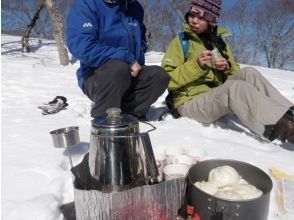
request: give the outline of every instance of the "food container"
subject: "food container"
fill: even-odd
[[[166,160],[167,164],[172,164],[174,159],[177,155],[182,155],[184,153],[184,149],[183,149],[180,147],[169,147],[171,148],[167,148],[165,151]]]
[[[59,148],[65,148],[80,143],[79,132],[79,127],[75,126],[70,127],[62,128],[55,130],[51,131],[50,133],[52,137],[53,141],[54,147]]]
[[[262,170],[250,164],[244,162],[232,160],[217,160],[213,159],[200,162],[191,167],[188,173],[187,199],[189,204],[193,205],[195,209],[200,215],[201,219],[236,220],[266,220],[268,216],[271,190],[273,185],[269,176]],[[217,167],[226,165],[230,166],[236,169],[236,170],[242,178],[262,191],[263,191],[263,195],[257,198],[248,200],[236,201],[227,200],[218,198],[203,191],[196,187],[193,183],[200,181],[207,181],[208,175],[211,170]]]
[[[202,160],[207,156],[207,152],[203,149],[200,147],[191,146],[186,148],[184,154],[188,156],[193,157],[196,161],[197,162]]]
[[[189,166],[193,166],[191,165],[196,164],[197,160],[195,158],[185,155],[177,155],[173,158],[172,163],[175,164],[183,164]]]
[[[166,181],[177,178],[181,178],[186,176],[188,172],[189,168],[189,166],[184,164],[170,164],[166,166],[165,166],[163,170],[164,176]]]

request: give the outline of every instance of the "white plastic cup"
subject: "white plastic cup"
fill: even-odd
[[[174,157],[178,155],[182,155],[184,152],[183,148],[179,147],[174,147],[172,148],[168,148],[165,150],[166,160],[167,164],[172,164],[174,160]]]
[[[206,157],[207,156],[207,152],[201,148],[199,147],[191,147],[193,146],[189,147],[185,149],[185,153],[184,154],[193,158],[195,158],[193,159],[197,161],[196,162],[203,160],[205,156]]]
[[[197,160],[194,158],[190,156],[184,155],[177,155],[172,158],[172,163],[177,164],[182,164],[190,166],[192,166],[192,165],[197,163]]]
[[[166,181],[177,178],[185,177],[186,176],[188,172],[190,167],[188,165],[180,164],[170,164],[166,166],[165,166],[163,170],[164,176]]]

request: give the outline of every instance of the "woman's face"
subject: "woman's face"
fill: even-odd
[[[203,18],[201,18],[198,14],[194,13],[191,13],[188,18],[188,24],[192,31],[198,34],[199,34],[203,33],[207,31],[209,26],[208,22]]]

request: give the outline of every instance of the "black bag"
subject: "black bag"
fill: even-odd
[[[166,104],[169,110],[169,111],[175,119],[180,118],[181,116],[177,110],[178,109],[174,108],[173,98],[173,94],[172,91],[169,91],[169,92],[165,99]]]

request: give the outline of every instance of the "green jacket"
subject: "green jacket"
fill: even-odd
[[[226,42],[226,49],[225,53],[229,56],[228,60],[231,65],[231,69],[224,72],[223,74],[212,70],[211,62],[207,64],[207,69],[203,70],[197,63],[197,58],[201,52],[207,50],[197,34],[192,31],[186,23],[184,26],[184,32],[188,35],[189,41],[189,49],[186,60],[185,59],[179,36],[175,37],[167,48],[165,55],[162,61],[162,66],[171,78],[168,87],[168,89],[173,91],[173,97],[174,107],[176,107],[188,100],[201,93],[207,92],[220,85],[223,84],[227,77],[237,72],[240,68],[234,59],[228,44]],[[218,35],[221,36],[228,35],[229,31],[223,28],[219,27],[217,31]]]

